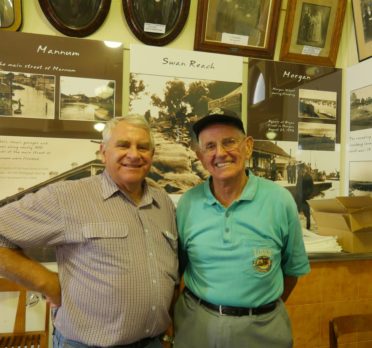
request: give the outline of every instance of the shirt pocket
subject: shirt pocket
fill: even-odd
[[[280,266],[280,250],[274,241],[268,240],[263,241],[250,241],[245,244],[247,256],[246,267],[246,272],[251,275],[258,278],[271,278],[277,271]]]
[[[115,223],[94,223],[84,224],[82,227],[83,243],[82,250],[93,263],[97,262],[100,263],[106,262],[110,264],[111,273],[116,271],[114,270],[129,270],[131,266],[133,257],[132,252],[133,247],[130,236],[129,230],[129,226],[124,223]]]
[[[167,230],[162,230],[161,232],[163,236],[167,242],[168,244],[175,253],[177,253],[178,247],[178,236],[173,234]]]

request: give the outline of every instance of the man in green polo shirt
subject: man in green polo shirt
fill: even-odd
[[[178,203],[177,212],[180,246],[180,263],[184,278],[185,288],[175,307],[175,348],[249,348],[283,348],[292,347],[291,325],[284,303],[296,284],[297,277],[310,272],[309,262],[304,247],[301,228],[296,205],[289,191],[268,180],[257,177],[245,169],[246,160],[250,158],[253,148],[253,138],[246,136],[241,120],[229,110],[217,109],[197,121],[193,126],[196,143],[196,152],[204,167],[210,174],[210,179],[185,193]]]

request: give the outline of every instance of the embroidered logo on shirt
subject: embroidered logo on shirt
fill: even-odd
[[[261,250],[256,250],[255,255],[256,256],[254,260],[253,261],[253,267],[254,267],[256,271],[263,273],[269,272],[272,266],[271,251],[267,249],[259,249]]]

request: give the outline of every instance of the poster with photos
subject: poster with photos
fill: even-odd
[[[121,114],[122,100],[123,52],[122,44],[99,41],[16,32],[0,31],[0,41],[3,46],[9,48],[0,52],[0,110],[1,134],[13,136],[31,136],[69,138],[96,138],[100,136],[94,129],[92,124],[107,121],[115,116]],[[13,45],[13,41],[17,41],[18,45]]]
[[[247,126],[248,132],[255,140],[253,154],[249,165],[254,174],[267,178],[288,189],[292,194],[297,204],[298,210],[308,221],[309,229],[312,225],[309,206],[307,201],[311,199],[330,198],[339,195],[340,189],[340,132],[341,110],[341,70],[333,68],[250,59],[248,65],[248,91]]]
[[[173,198],[206,179],[209,175],[203,168],[191,147],[191,124],[214,108],[224,108],[232,110],[241,116],[242,73],[243,63],[242,57],[237,57],[174,49],[170,49],[132,45],[130,57],[130,112],[144,115],[150,123],[155,136],[156,150],[152,168],[149,177],[155,184],[165,189]],[[150,55],[152,60],[147,60]]]
[[[347,141],[348,150],[346,153],[347,158],[345,171],[347,175],[345,193],[351,196],[372,196],[372,78],[370,74],[366,74],[366,71],[371,71],[372,67],[372,60],[367,60],[347,69]]]

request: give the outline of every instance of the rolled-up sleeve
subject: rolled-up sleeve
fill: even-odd
[[[0,246],[10,248],[26,248],[44,246],[52,246],[57,245],[65,239],[63,234],[64,228],[63,214],[59,205],[57,197],[52,186],[48,186],[35,193],[29,194],[17,201],[8,204],[0,209]]]

